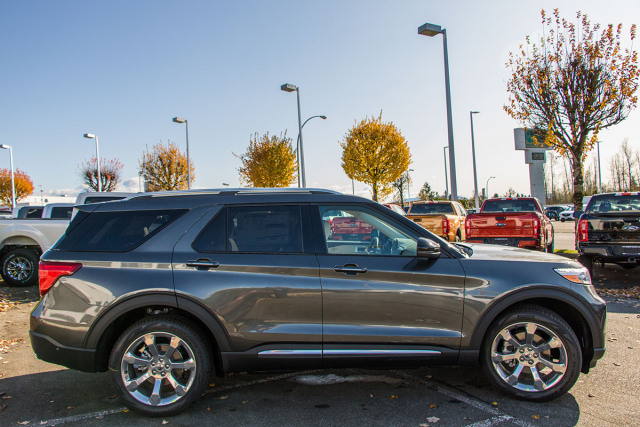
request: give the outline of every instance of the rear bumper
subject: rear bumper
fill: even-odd
[[[47,336],[30,331],[30,339],[32,348],[38,359],[48,362],[64,366],[69,368],[86,372],[96,372],[96,349],[90,349],[64,346]]]
[[[640,263],[640,243],[632,244],[609,245],[585,243],[578,243],[578,253],[582,255],[590,255],[605,260],[617,261],[635,263]]]
[[[524,248],[539,249],[543,249],[543,246],[541,244],[540,239],[529,238],[513,237],[504,238],[494,237],[485,238],[481,237],[468,237],[466,240],[467,243],[479,243],[499,245],[510,246]]]

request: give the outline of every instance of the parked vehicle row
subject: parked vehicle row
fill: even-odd
[[[463,206],[460,203],[451,201],[427,201],[423,202],[413,202],[410,207],[406,216],[426,229],[450,242],[459,242],[465,240],[465,233],[464,224],[467,213]]]
[[[592,287],[587,269],[571,259],[511,247],[450,243],[408,218],[369,200],[324,190],[227,190],[142,194],[117,202],[78,206],[78,212],[63,237],[43,255],[40,265],[40,301],[30,315],[31,346],[40,359],[87,372],[109,371],[118,393],[127,406],[146,415],[163,416],[183,411],[200,396],[211,375],[250,370],[372,366],[389,367],[440,364],[481,365],[489,381],[499,390],[519,398],[542,402],[562,395],[603,356],[606,306]],[[354,221],[359,238],[336,240],[330,222]],[[494,211],[477,214],[479,219],[499,215]],[[512,222],[525,223],[518,211]]]

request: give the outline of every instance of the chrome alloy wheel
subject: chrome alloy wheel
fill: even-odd
[[[13,279],[18,281],[22,281],[28,277],[30,277],[33,272],[34,267],[30,260],[24,257],[20,256],[15,256],[8,261],[5,269],[8,276]]]
[[[197,364],[192,350],[186,342],[172,333],[160,332],[146,334],[136,339],[126,350],[121,361],[121,375],[124,386],[132,397],[143,404],[153,406],[165,406],[177,401],[188,392],[192,385],[196,376]]]
[[[510,324],[497,334],[493,341],[491,349],[491,360],[493,368],[504,382],[521,391],[532,392],[539,392],[552,388],[561,381],[565,374],[567,367],[567,353],[565,345],[557,335],[545,326],[531,322]]]

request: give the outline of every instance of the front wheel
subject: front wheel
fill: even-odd
[[[1,272],[2,277],[7,284],[14,286],[31,286],[37,284],[38,278],[38,255],[32,250],[24,248],[18,248],[10,251],[2,258],[1,265],[2,265]]]
[[[120,397],[129,408],[148,416],[165,416],[178,413],[186,409],[200,396],[208,381],[210,373],[211,358],[209,350],[205,342],[195,329],[183,321],[171,318],[146,318],[132,325],[121,335],[112,351],[109,363],[112,379]]]
[[[533,401],[546,401],[554,399],[567,392],[575,383],[579,376],[582,363],[581,347],[575,334],[569,325],[555,313],[538,306],[523,306],[499,317],[492,325],[486,336],[481,353],[481,362],[485,373],[495,387],[508,394],[521,399]]]

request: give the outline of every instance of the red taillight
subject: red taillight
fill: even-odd
[[[541,234],[540,223],[538,218],[535,218],[534,221],[534,236],[540,236]]]
[[[78,263],[62,262],[56,262],[40,261],[39,266],[39,288],[41,296],[45,295],[59,278],[63,276],[69,276],[73,274],[81,268],[82,264]]]
[[[449,220],[445,217],[442,221],[442,231],[443,235],[449,234],[450,230],[450,224]]]
[[[470,236],[471,232],[470,225],[470,220],[467,218],[465,221],[465,226],[466,236]]]
[[[588,221],[586,220],[580,220],[578,224],[578,241],[583,242],[589,241],[588,240]]]

